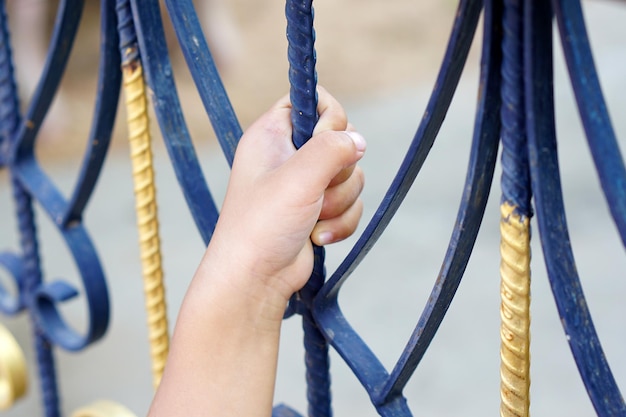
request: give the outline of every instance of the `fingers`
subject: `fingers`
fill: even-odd
[[[313,131],[313,136],[328,130],[341,131],[347,130],[348,125],[347,116],[344,109],[339,102],[322,87],[318,85],[318,109],[319,119]]]
[[[326,131],[315,136],[310,140],[284,164],[281,168],[292,173],[297,173],[297,181],[291,181],[298,183],[298,188],[304,192],[310,192],[312,201],[320,198],[331,183],[343,170],[350,169],[363,156],[366,146],[364,138],[356,132],[343,132]]]
[[[321,246],[337,242],[345,239],[354,233],[357,227],[363,211],[363,205],[361,200],[357,199],[352,206],[351,206],[339,216],[331,219],[321,220],[316,224],[311,234],[311,239],[316,245]]]
[[[324,194],[322,209],[320,213],[319,220],[325,220],[338,216],[354,204],[363,189],[364,183],[364,177],[362,169],[357,166],[352,166],[352,174],[343,181],[333,186],[329,186]]]

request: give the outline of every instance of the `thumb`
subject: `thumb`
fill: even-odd
[[[299,188],[321,193],[325,190],[333,179],[344,169],[353,165],[362,158],[366,148],[366,142],[362,135],[354,131],[325,131],[314,136],[297,151],[285,164],[285,168],[293,174],[300,175],[297,181]]]

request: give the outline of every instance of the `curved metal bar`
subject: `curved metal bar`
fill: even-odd
[[[275,406],[272,411],[272,417],[302,417],[301,415],[294,410],[289,407],[282,404],[281,405]]]
[[[554,115],[552,57],[552,21],[550,4],[546,2],[527,0],[524,31],[526,39],[525,62],[527,125],[531,174],[539,232],[551,286],[564,330],[578,368],[596,412],[601,416],[626,415],[626,406],[607,362],[590,315],[576,268],[570,242],[563,202],[559,172]]]
[[[37,132],[58,86],[70,52],[80,18],[83,2],[67,0],[61,3],[45,69],[29,108],[25,123],[16,123],[11,142],[14,147],[10,156],[15,198],[17,202],[24,262],[24,296],[33,317],[41,374],[46,368],[50,373],[41,379],[54,381],[54,368],[49,343],[53,342],[69,350],[77,350],[100,338],[106,331],[109,318],[109,306],[106,285],[101,266],[89,237],[77,218],[67,222],[68,205],[46,174],[38,165],[34,157],[34,145]],[[55,303],[72,297],[78,292],[68,284],[60,281],[43,285],[38,252],[38,245],[32,206],[33,200],[39,202],[63,235],[77,264],[85,289],[88,305],[89,324],[85,335],[79,335],[62,318]],[[55,399],[56,395],[55,383],[50,382],[50,389],[44,388],[44,398]],[[58,400],[54,400],[48,412],[53,415],[58,413]],[[113,108],[107,111],[114,113]]]
[[[584,127],[591,152],[610,211],[619,231],[623,243],[626,247],[626,170],[608,112],[596,70],[588,38],[580,1],[572,0],[553,0],[552,2],[573,89],[577,102],[580,116]]]
[[[428,345],[426,336],[418,346],[414,336],[397,366],[391,379],[381,363],[351,327],[341,312],[337,300],[338,291],[343,283],[373,246],[394,215],[418,173],[433,143],[444,118],[459,80],[475,32],[482,7],[482,1],[466,0],[460,3],[442,66],[428,106],[421,123],[402,164],[391,186],[365,231],[346,258],[322,289],[316,298],[313,311],[315,318],[326,337],[354,372],[371,397],[381,415],[410,415],[405,399],[397,395],[408,379],[419,358]],[[477,126],[476,147],[480,136],[482,147],[478,155],[474,149],[471,163],[481,165],[474,173],[478,189],[486,192],[482,198],[486,199],[491,181],[488,160],[496,158],[488,152],[490,135],[486,133],[486,126]],[[468,203],[460,211],[458,221],[468,221],[468,227],[474,222],[476,213],[480,211],[481,199],[472,191],[463,197]],[[451,272],[451,275],[462,274],[464,262],[450,255],[456,251],[450,248],[443,267],[441,277]],[[497,114],[499,99],[492,100],[494,96],[483,89],[481,95],[481,112],[486,104],[491,111],[485,112],[486,116]],[[456,239],[463,238],[457,252],[468,256],[472,246],[457,225],[452,240],[452,247],[460,242]],[[431,322],[424,316],[419,327],[426,325],[428,330],[436,330],[436,325],[432,327],[439,318]],[[442,297],[432,319],[445,312],[445,302]],[[446,286],[433,291],[452,291],[452,280],[448,280]],[[481,118],[497,125],[497,116],[495,121],[490,118]],[[492,80],[500,79],[492,70]],[[490,90],[492,84],[482,85]],[[447,281],[438,279],[439,285]],[[499,65],[497,58],[492,65]],[[495,49],[492,54],[498,55]]]
[[[444,119],[459,81],[475,33],[483,3],[482,0],[462,0],[459,4],[454,24],[441,69],[437,78],[431,97],[416,134],[393,181],[365,230],[348,255],[324,286],[320,294],[325,298],[335,296],[341,285],[354,270],[375,244],[399,207],[420,170],[433,144]]]
[[[4,1],[2,0],[0,14],[0,32],[1,42],[4,47],[2,51],[2,94],[2,128],[4,160],[11,170],[10,174],[18,221],[23,267],[22,281],[18,286],[21,292],[20,297],[30,309],[30,315],[33,338],[33,345],[38,365],[39,381],[42,394],[44,411],[47,417],[54,417],[59,415],[59,402],[54,359],[49,339],[43,333],[32,306],[36,291],[42,280],[42,276],[32,199],[19,180],[15,167],[15,150],[20,140],[16,135],[23,125],[20,112],[17,88],[15,83],[7,19]],[[68,16],[67,11],[61,8],[58,16]],[[69,37],[73,37],[70,29]],[[41,90],[41,81],[38,90]]]
[[[114,1],[110,0],[103,0],[100,7],[101,21],[100,64],[99,62],[97,93],[93,120],[80,173],[63,222],[64,225],[81,219],[84,210],[92,194],[103,165],[110,143],[118,105],[121,81],[121,74],[119,70],[120,60],[118,48],[118,37],[115,14]]]
[[[61,224],[67,211],[67,203],[32,157],[21,161],[14,167],[18,181],[25,189],[26,193],[38,201],[62,235],[75,262],[84,286],[84,294],[87,300],[87,310],[89,322],[86,334],[81,335],[65,322],[55,304],[73,297],[77,292],[72,286],[62,281],[35,285],[36,291],[31,308],[47,337],[56,344],[70,351],[79,350],[102,337],[105,333],[109,323],[109,300],[105,277],[97,253],[85,228],[78,221],[65,225]]]
[[[232,165],[236,146],[242,135],[242,131],[210,52],[193,4],[191,0],[164,0],[182,51],[197,89],[228,163]]]
[[[499,142],[501,101],[499,95],[501,84],[500,68],[502,60],[501,39],[502,4],[488,1],[485,5],[484,20],[484,34],[480,81],[481,91],[479,99],[469,164],[464,190],[455,225],[443,264],[426,306],[408,343],[379,398],[388,401],[399,395],[421,360],[441,323],[459,285],[468,262],[480,228],[493,180]]]
[[[205,244],[209,242],[213,233],[218,216],[218,210],[207,185],[189,134],[182,112],[172,73],[172,69],[165,40],[158,0],[130,0],[140,49],[144,64],[145,76],[151,91],[152,102],[166,147],[180,186],[198,230]]]
[[[40,79],[24,117],[23,121],[16,135],[13,152],[18,155],[27,154],[32,154],[34,150],[34,143],[42,123],[49,109],[66,67],[79,24],[84,5],[84,0],[62,0],[59,7],[45,65]],[[13,156],[19,160],[22,156]]]

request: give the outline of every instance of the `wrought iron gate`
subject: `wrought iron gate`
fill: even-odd
[[[383,416],[412,416],[403,391],[428,349],[459,287],[479,232],[500,151],[503,174],[501,180],[501,415],[529,415],[530,221],[535,216],[552,291],[570,348],[594,409],[601,416],[626,415],[626,407],[597,336],[577,272],[566,223],[558,161],[553,94],[553,28],[557,28],[587,139],[609,209],[622,241],[626,244],[626,171],[596,73],[580,2],[573,0],[536,1],[532,0],[460,0],[445,54],[433,91],[416,133],[384,198],[340,266],[326,275],[323,248],[316,248],[316,266],[308,285],[291,303],[285,316],[302,315],[309,416],[332,416],[329,349],[336,351],[360,381],[377,413]],[[84,0],[62,0],[41,81],[25,111],[21,110],[15,81],[7,14],[0,12],[0,166],[9,173],[19,232],[19,246],[0,254],[0,265],[14,282],[15,292],[0,286],[0,311],[6,315],[29,314],[38,378],[43,416],[61,416],[62,389],[57,385],[54,350],[81,351],[106,335],[111,312],[104,269],[96,249],[98,236],[90,236],[82,217],[104,164],[123,87],[131,149],[154,382],[158,384],[168,350],[168,331],[148,121],[148,105],[152,106],[181,190],[204,245],[210,240],[218,212],[181,110],[157,0],[102,0],[100,58],[97,95],[87,149],[75,186],[66,196],[39,163],[36,152],[39,129],[57,91],[76,35]],[[337,295],[382,235],[416,179],[436,139],[456,89],[482,16],[483,29],[478,100],[467,174],[454,229],[438,275],[406,346],[391,370],[385,367],[344,315]],[[191,0],[164,0],[181,49],[227,162],[231,164],[241,129],[208,48]],[[295,146],[301,146],[309,138],[316,121],[316,79],[312,1],[288,0],[285,6]],[[79,288],[63,279],[46,278],[40,260],[34,205],[42,208],[67,246],[83,287]],[[0,405],[8,407],[25,391],[24,360],[12,335],[0,326]],[[59,305],[75,297],[85,298],[87,317],[83,332],[68,324]],[[112,403],[98,403],[75,412],[74,416],[133,415],[123,407]],[[285,405],[276,406],[274,416],[300,415]]]

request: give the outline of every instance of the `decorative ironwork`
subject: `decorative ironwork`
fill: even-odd
[[[156,389],[160,382],[169,350],[169,337],[161,252],[152,147],[149,125],[148,103],[143,74],[143,68],[139,53],[129,0],[118,0],[116,5],[120,43],[124,92],[126,96],[127,122],[135,191],[137,224],[139,237],[146,308],[152,359],[153,384]]]
[[[450,306],[468,263],[483,218],[492,183],[500,142],[502,146],[501,266],[502,278],[502,415],[528,415],[529,369],[530,218],[535,216],[554,297],[575,361],[598,416],[625,415],[626,407],[603,352],[578,277],[569,238],[560,183],[554,121],[552,58],[553,19],[557,24],[580,114],[606,199],[622,241],[626,244],[626,171],[598,81],[579,0],[460,0],[444,58],[426,109],[404,159],[379,206],[346,258],[326,279],[323,248],[315,247],[316,263],[308,285],[293,298],[285,315],[302,314],[305,337],[309,416],[332,416],[328,351],[331,345],[356,375],[380,416],[411,416],[403,390],[420,363]],[[103,336],[108,326],[109,304],[104,273],[90,238],[82,223],[83,212],[99,176],[111,136],[123,73],[133,145],[139,206],[149,214],[138,222],[150,232],[140,240],[147,243],[145,274],[149,281],[147,305],[159,311],[154,330],[155,385],[159,378],[167,348],[158,241],[154,185],[143,181],[155,175],[146,164],[150,158],[144,79],[168,153],[190,213],[205,244],[210,241],[219,213],[199,164],[180,105],[165,40],[158,0],[101,0],[101,55],[98,91],[87,150],[70,199],[66,199],[38,163],[34,152],[38,130],[57,90],[75,38],[84,0],[62,0],[42,77],[24,116],[19,109],[4,2],[0,0],[0,167],[9,170],[20,232],[20,251],[0,253],[0,264],[17,284],[16,297],[0,286],[0,312],[14,316],[25,310],[30,314],[45,416],[60,416],[53,347],[79,351]],[[404,349],[391,371],[387,370],[341,312],[338,293],[382,235],[416,179],[436,139],[460,79],[482,13],[483,18],[480,87],[467,174],[454,229],[429,298]],[[181,49],[227,162],[232,163],[235,148],[242,132],[207,45],[191,0],[164,0]],[[313,7],[312,0],[286,0],[287,40],[295,146],[302,146],[311,136],[317,117]],[[87,334],[79,334],[65,322],[56,305],[78,295],[78,290],[64,281],[47,282],[41,267],[33,204],[40,205],[67,244],[83,284],[88,320]],[[104,406],[80,410],[77,415],[125,415],[121,408]],[[273,416],[298,416],[297,412],[282,404],[274,409]]]

